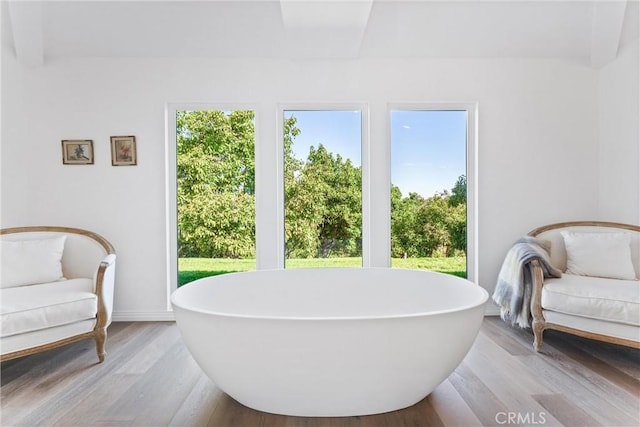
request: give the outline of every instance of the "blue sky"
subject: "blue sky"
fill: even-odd
[[[400,188],[404,197],[410,192],[417,192],[426,198],[446,189],[450,190],[460,175],[466,174],[466,111],[392,111],[390,120],[391,128],[391,171],[392,183]],[[297,119],[297,127],[302,131],[295,140],[293,149],[297,158],[306,159],[311,145],[316,147],[321,143],[331,152],[341,154],[343,158],[349,158],[354,165],[361,166],[361,115],[359,111],[285,111],[285,118],[294,115]]]
[[[466,111],[391,111],[391,171],[392,183],[400,188],[405,197],[410,192],[417,192],[426,198],[444,190],[451,190],[460,175],[466,174]]]
[[[296,125],[302,132],[294,140],[293,151],[297,158],[306,160],[310,146],[318,147],[321,143],[330,152],[339,154],[344,158],[349,158],[355,166],[361,166],[361,111],[285,111],[285,117],[295,116],[297,120]]]

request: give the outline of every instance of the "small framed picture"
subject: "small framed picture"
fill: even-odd
[[[93,140],[62,140],[63,164],[76,165],[94,164]]]
[[[137,164],[136,143],[135,136],[111,136],[111,150],[112,166],[131,166]]]

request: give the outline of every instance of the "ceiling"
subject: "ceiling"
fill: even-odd
[[[639,38],[639,0],[563,1],[559,0],[511,1],[354,0],[162,1],[2,1],[2,44],[14,52],[21,62],[35,66],[60,58],[104,57],[182,58],[195,57],[218,58],[381,58],[480,57],[563,58],[583,62],[597,68],[613,60],[621,47]]]

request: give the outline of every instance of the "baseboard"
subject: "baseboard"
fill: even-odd
[[[121,312],[116,312],[114,311],[112,315],[112,321],[118,322],[131,321],[175,321],[175,319],[173,311],[149,312]]]
[[[173,311],[163,311],[161,312],[114,312],[112,316],[112,321],[118,322],[133,321],[175,321],[175,319]],[[500,314],[499,307],[492,303],[489,303],[485,308],[485,316],[499,316]]]
[[[498,316],[500,315],[500,311],[499,307],[491,302],[489,302],[485,307],[485,316]]]

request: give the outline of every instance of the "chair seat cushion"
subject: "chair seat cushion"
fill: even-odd
[[[80,278],[51,283],[25,286],[12,288],[0,289],[0,337],[4,337],[94,318],[97,312],[97,297],[93,292],[94,280],[87,278]]]
[[[611,279],[564,274],[562,278],[546,279],[542,291],[541,301],[543,309],[573,315],[634,325],[640,325],[640,281]]]

